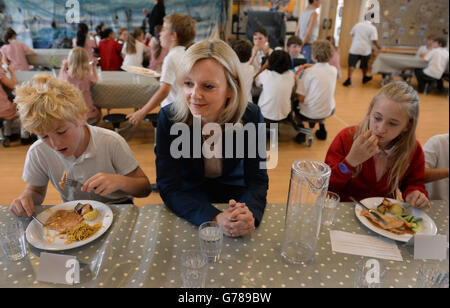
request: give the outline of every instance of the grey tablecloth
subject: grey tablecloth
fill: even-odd
[[[372,67],[372,74],[382,73],[386,73],[388,74],[403,71],[401,70],[420,68],[425,68],[427,65],[427,63],[422,62],[421,58],[417,56],[413,55],[392,53],[380,53],[373,62]]]
[[[113,224],[103,236],[88,245],[65,252],[91,265],[81,265],[81,282],[77,287],[181,287],[179,259],[184,250],[198,247],[197,227],[176,216],[163,205],[148,205],[140,209],[131,205],[111,205],[114,215]],[[206,287],[353,287],[355,262],[362,257],[332,252],[329,233],[329,229],[322,227],[314,261],[305,265],[296,265],[286,264],[280,256],[281,243],[283,234],[285,211],[285,204],[268,204],[262,223],[251,236],[235,239],[224,237],[222,257],[218,264],[208,265]],[[23,260],[16,262],[7,261],[4,255],[0,255],[0,287],[47,287],[55,285],[36,281],[36,277],[40,251],[27,243],[28,254]],[[413,247],[398,243],[404,262],[380,260],[387,269],[384,287],[415,287],[419,266],[426,261],[413,259]],[[353,204],[341,203],[338,209],[335,223],[330,229],[368,235],[377,235],[361,224],[355,216]],[[448,226],[448,203],[434,200],[432,208],[427,214],[435,221],[440,234],[446,234]],[[7,209],[2,207],[0,211],[0,224],[11,217]],[[435,261],[444,269],[448,270],[448,261]]]
[[[99,74],[99,78],[97,83],[91,87],[91,93],[95,105],[101,108],[111,109],[116,108],[140,108],[145,105],[157,90],[159,87],[159,82],[155,78],[144,76],[139,76],[131,73],[120,71],[104,71]],[[20,71],[16,73],[19,84],[20,83],[26,81],[31,80],[34,75],[41,73],[54,74],[50,71]],[[55,74],[59,74],[57,70]]]
[[[29,64],[35,66],[35,67],[39,66],[48,67],[61,67],[62,63],[62,60],[67,59],[68,56],[71,49],[34,49],[36,54],[32,55],[30,54],[26,55],[27,60]]]

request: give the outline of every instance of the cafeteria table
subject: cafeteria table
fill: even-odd
[[[34,49],[35,54],[26,54],[26,58],[29,64],[35,67],[60,68],[62,65],[62,60],[67,59],[71,49]]]
[[[392,79],[392,75],[400,72],[406,70],[413,70],[417,68],[425,68],[427,65],[427,63],[423,62],[421,58],[415,55],[408,54],[390,53],[379,53],[378,55],[372,64],[372,74],[382,74],[383,78],[382,85],[386,84]]]
[[[144,106],[158,89],[159,85],[158,80],[152,77],[136,75],[125,71],[103,71],[98,73],[98,82],[91,86],[91,92],[94,105],[100,108],[112,109],[129,108],[140,108]],[[16,72],[17,78],[19,83],[31,80],[33,76],[40,73],[53,74],[58,74],[57,69],[54,73],[51,71],[20,71]]]
[[[102,236],[84,246],[59,253],[78,257],[80,261],[80,283],[74,287],[162,287],[173,288],[182,286],[179,261],[183,251],[198,247],[198,228],[183,219],[176,216],[163,205],[149,205],[139,208],[133,205],[109,205],[114,216],[112,225]],[[358,256],[333,252],[331,248],[329,229],[322,226],[316,251],[314,261],[308,264],[296,265],[285,263],[280,254],[285,218],[285,204],[268,204],[261,224],[252,235],[236,238],[224,237],[221,259],[218,263],[208,265],[206,287],[221,288],[267,288],[353,287],[355,271],[355,262],[362,258]],[[0,287],[73,287],[65,285],[45,283],[36,280],[41,250],[27,244],[28,255],[18,262],[10,261],[0,252]],[[448,271],[448,260],[436,261],[414,260],[413,247],[397,241],[404,262],[381,260],[387,271],[383,287],[392,288],[403,287],[414,288],[420,265],[426,262],[437,263],[440,268]],[[358,234],[378,236],[359,222],[355,215],[353,203],[340,203],[332,229]],[[446,234],[448,228],[449,206],[445,201],[433,201],[431,209],[427,210],[427,214],[435,221],[439,234]],[[13,217],[6,206],[0,206],[0,226]],[[45,207],[38,206],[35,211],[41,212]],[[224,209],[226,204],[218,204],[218,209]],[[29,223],[29,218],[20,218]]]

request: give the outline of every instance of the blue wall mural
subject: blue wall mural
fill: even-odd
[[[77,24],[66,22],[67,11],[74,7],[70,5],[66,8],[66,3],[75,2],[79,3],[80,21],[88,25],[91,31],[95,33],[95,27],[102,22],[116,31],[123,26],[129,30],[141,27],[144,17],[142,9],[147,8],[150,12],[154,4],[151,0],[53,0],[0,0],[0,32],[2,39],[5,28],[12,27],[18,34],[18,40],[36,48],[48,48],[54,39],[66,37],[71,38],[75,37]],[[165,0],[166,14],[179,13],[188,14],[197,21],[197,32],[196,41],[207,38],[216,24],[221,23],[225,27],[226,19],[227,0]]]

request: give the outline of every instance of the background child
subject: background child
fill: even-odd
[[[20,118],[25,128],[39,136],[39,140],[34,143],[28,151],[23,172],[23,178],[27,185],[22,194],[11,203],[10,210],[17,216],[32,216],[35,205],[40,205],[44,201],[49,179],[60,193],[63,202],[74,200],[94,200],[106,203],[131,203],[133,197],[145,197],[152,191],[148,179],[140,167],[126,141],[119,135],[113,131],[103,128],[86,125],[85,120],[88,111],[81,94],[77,88],[66,81],[60,80],[46,74],[39,74],[33,78],[32,82],[21,85],[16,90],[16,102],[19,107]],[[80,182],[82,186],[75,189],[67,185],[62,187],[58,184],[65,172],[68,178]]]
[[[337,69],[329,64],[333,52],[333,48],[330,42],[325,40],[317,40],[312,45],[312,60],[317,63],[304,71],[302,78],[297,81],[297,87],[296,92],[299,103],[298,108],[295,109],[296,114],[300,121],[310,121],[310,128],[314,127],[316,121],[319,121],[319,129],[315,134],[318,139],[323,140],[327,139],[327,132],[324,124],[324,120],[333,114],[336,105],[334,97],[337,77]],[[303,143],[306,139],[306,135],[300,132],[296,137],[296,142]]]
[[[100,64],[102,71],[120,70],[121,65],[123,60],[121,55],[122,47],[115,39],[115,35],[114,31],[110,28],[109,28],[102,32],[103,40],[98,44],[98,48],[100,59]]]
[[[5,44],[1,47],[0,51],[6,58],[9,62],[9,66],[10,65],[17,71],[27,71],[30,69],[30,65],[28,63],[25,54],[34,54],[36,53],[25,44],[16,41],[17,34],[12,28],[8,28],[5,32],[4,38]]]
[[[423,148],[425,156],[425,185],[430,197],[430,200],[444,200],[449,202],[449,133],[432,136],[424,145]]]
[[[127,29],[125,28],[120,28],[117,33],[117,42],[121,45],[123,46],[127,41],[128,37],[129,34]]]
[[[81,47],[85,48],[88,53],[90,61],[94,60],[94,52],[97,47],[95,40],[91,39],[89,36],[89,30],[87,25],[81,22],[78,26],[77,36],[73,40],[73,47]]]
[[[149,64],[148,68],[156,71],[160,72],[162,68],[163,62],[169,50],[166,48],[162,47],[160,39],[160,34],[163,26],[157,25],[154,30],[156,35],[152,37],[149,44],[150,50]]]
[[[449,51],[445,48],[447,43],[444,38],[434,38],[433,41],[433,49],[427,53],[422,56],[423,62],[428,62],[427,68],[421,69],[416,69],[415,73],[418,83],[418,92],[423,93],[425,89],[425,83],[437,82],[439,90],[443,90],[443,82],[441,79],[448,65],[449,57]]]
[[[416,56],[421,57],[423,56],[433,49],[433,38],[429,36],[426,40],[426,44],[419,47],[416,53]]]
[[[160,81],[160,87],[145,106],[133,113],[126,116],[130,122],[135,125],[141,121],[145,116],[157,106],[161,104],[161,108],[171,103],[175,100],[177,92],[176,79],[176,72],[181,63],[186,47],[190,45],[195,38],[196,28],[196,21],[189,16],[184,14],[172,14],[165,17],[162,30],[160,36],[161,46],[168,49],[170,51],[164,59]]]
[[[253,65],[255,69],[255,72],[260,72],[263,60],[263,57],[267,57],[274,51],[270,48],[268,40],[268,35],[267,31],[263,28],[258,28],[253,33],[253,43],[254,45],[249,63]]]
[[[3,119],[3,133],[4,137],[10,140],[13,135],[20,130],[21,144],[28,144],[32,143],[35,139],[30,138],[29,133],[23,129],[20,128],[20,123],[17,112],[17,107],[15,103],[11,102],[7,94],[3,88],[13,90],[17,84],[17,79],[15,73],[14,68],[10,66],[7,67],[12,78],[8,78],[3,68],[0,68],[0,118]],[[2,63],[1,58],[0,60],[0,66]]]
[[[248,94],[248,102],[252,102],[251,88],[252,88],[255,72],[254,67],[249,63],[250,57],[251,59],[252,48],[251,44],[247,41],[238,39],[231,42],[231,46],[237,55],[240,61],[240,66],[243,77],[243,82],[245,83]]]
[[[101,117],[101,112],[93,103],[90,88],[91,84],[95,84],[98,80],[96,66],[97,62],[95,59],[92,65],[89,64],[89,57],[87,52],[84,48],[76,47],[69,53],[68,61],[63,61],[63,66],[60,71],[59,78],[67,81],[76,86],[82,92],[86,106],[89,110],[87,114],[88,119],[88,123],[97,123]]]
[[[291,105],[291,96],[295,81],[294,74],[290,71],[291,65],[289,54],[287,52],[280,50],[276,50],[270,54],[267,63],[263,67],[263,71],[255,77],[255,84],[258,86],[262,86],[262,91],[258,101],[258,105],[261,109],[261,112],[266,120],[279,121],[287,118],[289,114],[292,110]]]
[[[331,43],[333,50],[332,56],[330,60],[329,59],[329,64],[335,67],[336,67],[338,73],[337,78],[340,78],[341,76],[340,57],[339,49],[336,45],[335,40],[333,36],[327,36],[326,39],[327,40]]]
[[[143,43],[144,39],[144,32],[140,29],[135,29],[128,35],[127,40],[123,47],[122,51],[122,55],[124,55],[124,59],[123,64],[125,66],[135,66],[142,67],[143,65],[144,54],[149,52],[147,48]]]
[[[297,66],[294,60],[297,59],[305,59],[305,58],[301,52],[302,48],[301,49],[302,43],[302,42],[300,38],[294,35],[287,40],[287,47],[286,49],[291,59],[291,67],[292,69]]]
[[[415,207],[425,208],[430,206],[424,184],[424,176],[425,164],[423,151],[415,136],[418,119],[419,105],[419,98],[415,90],[406,83],[401,81],[390,83],[381,88],[372,100],[365,118],[359,126],[347,127],[340,132],[333,141],[328,150],[325,161],[332,169],[329,190],[338,192],[342,201],[350,201],[349,197],[352,196],[358,200],[370,197],[393,197],[397,189],[401,191],[404,199]]]

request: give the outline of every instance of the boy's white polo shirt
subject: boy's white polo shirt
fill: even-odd
[[[353,27],[350,33],[353,37],[352,43],[349,52],[351,54],[357,55],[366,56],[370,55],[372,50],[372,41],[378,40],[378,34],[377,29],[370,21],[366,21],[357,24]]]
[[[92,193],[81,192],[79,189],[74,190],[67,187],[63,189],[58,185],[65,171],[68,178],[83,184],[90,178],[98,173],[115,174],[125,175],[130,173],[140,166],[139,165],[125,139],[113,131],[103,128],[87,125],[91,137],[88,146],[83,154],[77,158],[73,156],[67,157],[52,149],[41,140],[37,140],[30,148],[27,153],[23,174],[22,178],[27,184],[40,187],[47,186],[49,179],[61,195],[63,202],[74,200],[94,200],[106,203],[112,201],[119,204],[121,200],[127,200],[133,197],[123,193],[117,192],[109,194],[105,197]]]
[[[163,62],[160,83],[165,83],[171,85],[171,89],[168,95],[161,103],[161,108],[175,101],[178,89],[176,82],[176,73],[177,69],[182,63],[182,59],[184,55],[185,51],[185,46],[177,46],[170,49]]]
[[[428,63],[428,65],[423,71],[425,74],[435,79],[440,79],[444,73],[448,64],[449,58],[449,51],[442,47],[438,47],[433,49],[426,54],[424,58]]]
[[[304,102],[299,104],[299,110],[302,115],[312,119],[323,119],[329,117],[335,107],[335,101],[334,96],[337,77],[337,68],[326,63],[316,63],[310,68],[306,69],[297,87],[296,93],[305,97]]]
[[[262,86],[262,91],[257,103],[261,110],[263,117],[270,120],[277,121],[285,119],[291,111],[291,96],[295,83],[294,73],[289,70],[281,74],[272,70],[266,69],[256,78],[255,82],[257,86]]]

